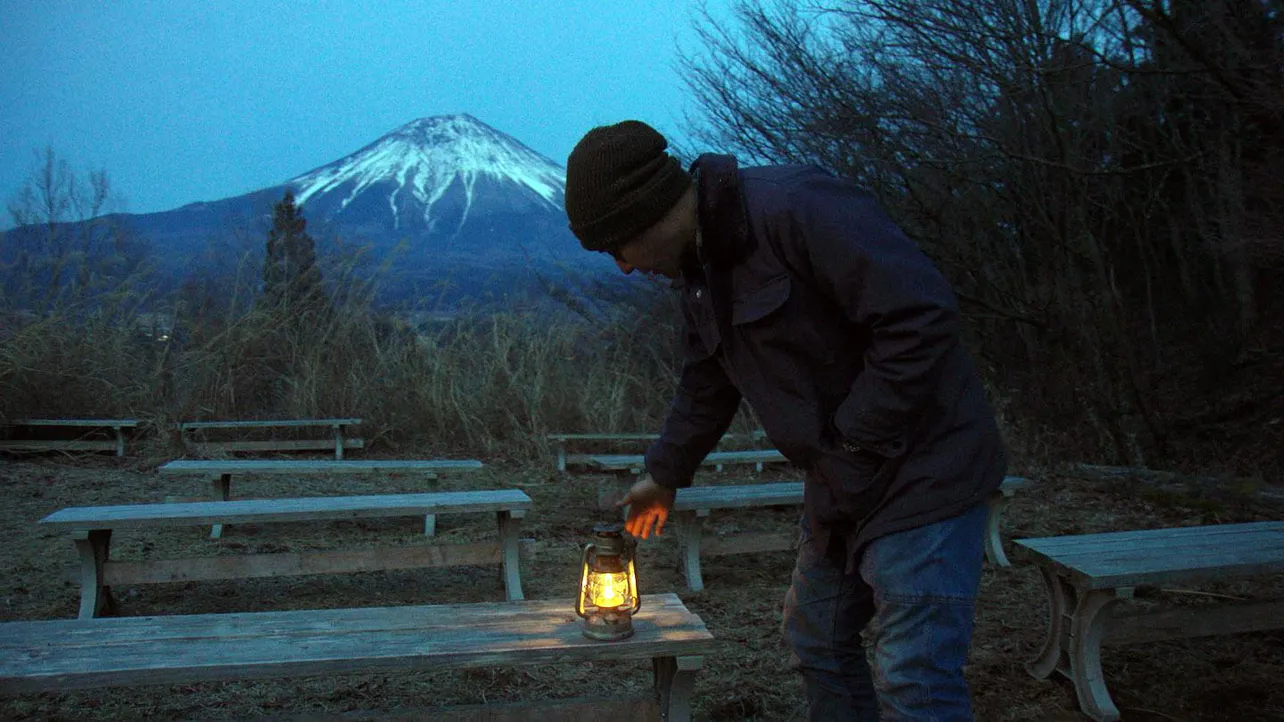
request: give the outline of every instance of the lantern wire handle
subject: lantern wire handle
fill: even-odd
[[[631,613],[636,614],[640,610],[641,604],[641,597],[637,588],[635,567],[633,558],[631,554],[629,561],[628,570],[628,580],[631,594],[633,599],[633,603]]]
[[[576,603],[576,612],[581,618],[586,616],[584,601],[587,594],[589,571],[588,560],[590,552],[595,546],[591,543],[585,546],[583,553],[581,566],[582,570],[581,588]]]

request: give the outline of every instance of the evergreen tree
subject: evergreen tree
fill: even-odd
[[[293,313],[321,310],[325,302],[320,272],[316,265],[315,243],[306,230],[306,221],[295,201],[292,191],[287,190],[282,200],[275,205],[273,211],[273,224],[268,236],[263,275],[263,299],[268,305]]]

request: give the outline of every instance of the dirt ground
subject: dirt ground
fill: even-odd
[[[0,697],[0,718],[14,720],[237,719],[262,715],[299,719],[357,711],[420,709],[438,705],[638,693],[649,684],[649,666],[621,663],[603,673],[603,665],[572,665],[162,686]],[[676,566],[676,547],[672,533],[641,546],[639,575],[644,593],[676,591],[725,645],[707,660],[695,694],[698,720],[803,720],[803,695],[779,636],[780,604],[794,559],[789,551],[705,559],[705,592],[686,593]],[[0,484],[9,494],[0,515],[0,534],[8,545],[0,578],[0,621],[74,618],[79,604],[74,546],[66,534],[40,528],[38,519],[68,506],[154,502],[207,495],[206,481],[158,477],[156,462],[92,456],[0,461]],[[1284,632],[1110,648],[1103,654],[1106,680],[1126,720],[1284,720]],[[557,476],[551,461],[543,466],[489,463],[483,471],[426,482],[408,478],[299,482],[266,477],[233,483],[233,497],[277,497],[519,487],[536,502],[522,535],[536,538],[536,558],[522,569],[527,598],[571,600],[578,583],[579,547],[600,515],[596,501],[601,475]],[[488,601],[503,601],[503,590],[494,567],[463,567],[438,570],[155,585],[114,589],[123,616]],[[1069,683],[1033,679],[1022,667],[1038,648],[1046,627],[1046,595],[1035,572],[1008,546],[1014,568],[985,567],[969,674],[979,721],[1081,720]],[[1128,484],[1093,482],[1016,467],[1036,482],[1018,494],[1005,517],[1005,539],[1278,518],[1279,513],[1248,506],[1144,493]],[[425,543],[418,518],[356,522],[228,527],[222,540],[210,540],[205,528],[119,533],[112,540],[112,558],[135,559]],[[1254,582],[1142,593],[1141,604],[1161,595],[1181,604],[1205,604],[1219,595],[1247,598],[1284,597],[1284,581],[1278,577]],[[796,521],[796,509],[714,513],[710,526],[718,534],[748,529],[789,529]],[[494,537],[493,520],[487,515],[440,516],[437,543]],[[739,483],[797,478],[796,472],[729,469],[723,473],[703,472],[697,483]]]

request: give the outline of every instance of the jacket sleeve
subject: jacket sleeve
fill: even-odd
[[[676,393],[671,403],[658,440],[648,449],[645,459],[646,470],[656,483],[675,489],[690,486],[697,467],[715,447],[731,423],[739,406],[741,394],[726,375],[715,355],[706,352],[684,304],[685,327],[683,364]]]
[[[789,235],[798,244],[822,292],[837,303],[852,322],[868,329],[871,337],[862,368],[835,414],[832,422],[838,434],[885,457],[899,456],[907,446],[923,411],[937,391],[942,370],[960,342],[961,325],[956,300],[945,278],[926,255],[890,220],[871,195],[838,178],[818,174],[790,199],[796,226]]]

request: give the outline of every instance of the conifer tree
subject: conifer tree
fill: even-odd
[[[273,208],[273,224],[267,239],[266,256],[263,271],[263,299],[269,306],[279,308],[290,313],[301,313],[309,310],[318,311],[324,306],[325,299],[320,272],[316,265],[315,243],[306,230],[306,221],[295,201],[292,191],[287,189],[283,198]]]

